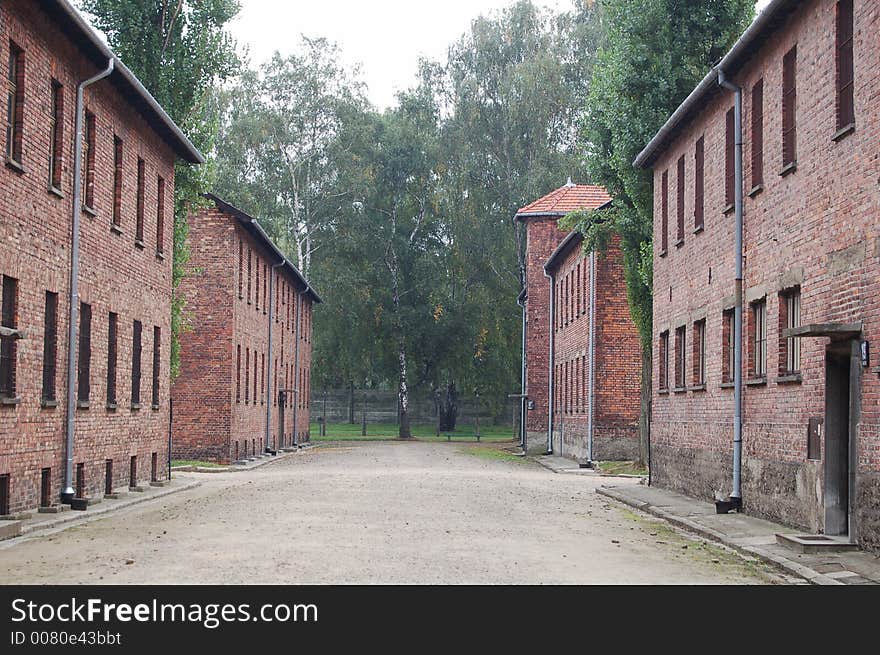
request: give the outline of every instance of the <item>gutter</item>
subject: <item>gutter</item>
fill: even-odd
[[[302,304],[301,294],[294,291],[295,303],[295,319],[296,323],[295,332],[294,365],[294,373],[293,388],[295,391],[295,400],[293,408],[293,445],[299,447],[297,428],[298,410],[298,405],[301,399],[302,391],[299,387],[299,352],[300,332]]]
[[[75,378],[77,363],[77,325],[79,305],[78,287],[80,224],[82,203],[81,196],[82,178],[83,104],[83,97],[85,88],[107,77],[113,72],[116,60],[111,56],[108,60],[106,69],[96,75],[81,82],[77,88],[75,123],[74,167],[72,224],[71,229],[70,276],[67,375],[66,456],[64,476],[64,486],[61,496],[61,503],[70,504],[75,496],[73,485],[73,459],[76,401],[76,387]]]
[[[520,420],[520,444],[524,454],[526,451],[526,415],[527,393],[526,386],[527,382],[526,373],[526,335],[527,319],[525,299],[526,299],[526,288],[524,287],[517,299],[517,303],[522,309],[522,330],[521,353],[521,377]]]
[[[549,291],[550,295],[549,330],[548,387],[548,419],[547,452],[548,455],[553,453],[552,440],[553,429],[554,399],[554,371],[555,359],[554,346],[555,342],[554,338],[555,320],[555,277],[544,267],[544,276],[549,280]]]
[[[734,326],[734,408],[733,477],[732,490],[728,501],[716,500],[716,513],[726,513],[732,509],[742,510],[741,470],[742,450],[742,394],[743,390],[742,375],[743,282],[743,190],[742,139],[742,89],[728,80],[723,69],[719,67],[717,71],[718,85],[734,93],[735,101],[734,112],[735,164],[734,169],[735,183],[735,303]]]
[[[590,264],[590,295],[589,350],[588,393],[588,439],[587,468],[592,468],[593,456],[594,417],[595,385],[595,332],[596,264],[595,248],[591,253]]]
[[[710,71],[667,120],[657,133],[634,160],[633,165],[637,168],[646,168],[651,164],[667,140],[690,113],[705,104],[704,96],[714,89],[719,71],[726,71],[730,73],[735,70],[761,35],[779,19],[783,11],[789,7],[798,4],[797,0],[772,0],[752,22],[720,62]]]
[[[279,434],[278,442],[276,443],[274,448],[270,448],[270,443],[272,412],[271,410],[272,406],[273,360],[273,337],[275,300],[274,283],[276,275],[275,270],[284,265],[283,261],[276,264],[272,264],[270,269],[269,294],[268,329],[268,353],[267,369],[266,410],[265,445],[265,452],[269,454],[276,454],[278,449],[283,448],[283,434]]]

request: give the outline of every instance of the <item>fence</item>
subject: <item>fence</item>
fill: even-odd
[[[325,415],[328,423],[360,423],[365,412],[368,423],[396,423],[398,414],[397,393],[393,390],[364,390],[336,389],[327,391],[313,390],[311,397],[311,415],[313,422]],[[458,422],[464,425],[473,424],[477,416],[481,425],[500,425],[513,426],[518,417],[519,399],[504,398],[501,411],[496,414],[486,407],[486,403],[478,403],[476,398],[460,396],[458,400]],[[411,424],[435,424],[438,418],[437,407],[433,396],[430,391],[409,392],[409,413]]]

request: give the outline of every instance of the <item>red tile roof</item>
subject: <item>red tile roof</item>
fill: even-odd
[[[595,209],[608,202],[611,198],[603,187],[594,185],[580,185],[568,184],[519,209],[515,218],[526,218],[530,216],[561,216],[573,211],[584,209]]]

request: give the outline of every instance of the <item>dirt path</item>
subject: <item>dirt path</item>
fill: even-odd
[[[113,516],[44,537],[35,537],[0,550],[0,583],[269,583],[766,583],[767,569],[713,546],[685,538],[662,523],[610,503],[593,491],[602,478],[553,473],[536,464],[500,455],[491,448],[457,444],[384,442],[318,447],[247,473],[200,474],[201,488],[133,507]]]

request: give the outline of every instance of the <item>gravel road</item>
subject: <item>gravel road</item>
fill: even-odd
[[[533,462],[500,453],[496,447],[445,443],[368,442],[319,446],[251,471],[209,474],[176,474],[203,480],[199,488],[129,508],[104,518],[46,536],[37,535],[0,550],[0,583],[48,583],[123,584],[134,583],[197,584],[362,583],[515,583],[756,584],[775,580],[766,568],[722,549],[685,536],[654,519],[614,504],[593,491],[604,479],[597,477],[554,473]]]

